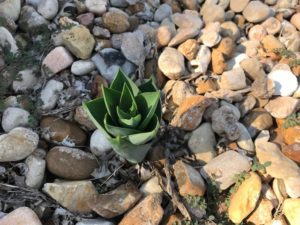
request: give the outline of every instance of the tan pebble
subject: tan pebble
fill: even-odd
[[[250,40],[256,40],[260,41],[267,35],[267,31],[265,29],[262,25],[256,25],[252,27],[249,31],[249,32],[248,36]]]
[[[218,50],[217,49],[213,49],[212,54],[212,68],[214,73],[218,74],[222,74],[226,69],[227,65],[224,58],[223,54]]]
[[[179,45],[178,50],[180,52],[185,56],[185,58],[189,60],[189,61],[195,58],[199,49],[199,46],[196,40],[194,39],[189,39]]]

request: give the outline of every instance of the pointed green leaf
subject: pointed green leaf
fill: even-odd
[[[124,112],[118,105],[116,109],[119,120],[120,119],[130,119],[132,117],[130,113]]]
[[[137,102],[139,112],[142,114],[142,122],[139,126],[138,129],[141,130],[145,130],[145,129],[148,125],[150,121],[157,109],[158,104],[160,100],[160,94],[157,90],[157,92],[147,92],[139,94],[135,99],[136,99],[136,104]]]
[[[119,126],[114,125],[112,118],[107,114],[106,113],[104,120],[104,125],[107,132],[116,137],[119,136],[126,136],[132,134],[140,133],[140,131],[138,130],[127,128],[121,127],[117,127]]]
[[[123,136],[123,138],[119,136],[115,138],[110,138],[109,140],[115,152],[123,157],[128,161],[132,163],[139,163],[143,161],[151,147],[151,143],[149,143],[142,145],[134,145],[126,140]]]
[[[139,90],[136,84],[127,76],[124,73],[121,69],[119,69],[116,76],[112,82],[110,86],[110,88],[115,90],[117,91],[122,90],[124,84],[125,82],[128,86],[133,95],[136,96],[139,92]]]
[[[105,114],[106,116],[107,112],[104,100],[103,98],[99,98],[86,102],[83,103],[83,107],[84,109],[87,113],[90,119],[92,120],[96,127],[102,131],[108,139],[110,136],[105,129],[104,122]]]
[[[122,89],[122,91],[119,105],[122,110],[126,112],[128,111],[132,112],[131,114],[132,116],[132,113],[136,114],[137,106],[134,97],[129,89],[128,85],[125,82]]]
[[[154,115],[150,122],[149,127],[147,130],[150,130],[147,132],[141,133],[129,135],[127,136],[128,142],[129,140],[132,144],[137,145],[144,144],[148,142],[153,139],[156,135],[159,129],[160,125],[159,121],[156,115]]]
[[[123,119],[119,118],[119,124],[127,128],[135,129],[139,124],[141,120],[141,118],[142,118],[140,114],[135,115],[137,116],[132,117],[129,119]]]
[[[103,96],[106,108],[108,113],[116,125],[117,123],[117,117],[116,108],[119,102],[121,97],[121,93],[112,89],[107,88],[103,86],[102,85]]]
[[[141,91],[142,92],[156,92],[157,90],[157,88],[152,78],[149,79],[144,83],[139,86],[139,88]]]

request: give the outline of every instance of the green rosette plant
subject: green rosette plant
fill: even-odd
[[[103,97],[99,98],[83,103],[84,108],[98,129],[99,129],[105,134],[107,139],[111,144],[114,151],[132,163],[139,163],[144,159],[151,146],[151,142],[156,135],[160,127],[161,113],[161,108],[160,93],[154,84],[152,79],[147,80],[146,82],[139,86],[138,86],[127,76],[120,70],[119,70],[109,87],[102,86]]]

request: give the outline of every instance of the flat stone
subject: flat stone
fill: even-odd
[[[267,35],[267,31],[266,30],[262,25],[258,24],[250,28],[248,35],[249,40],[253,40],[262,41],[263,38]]]
[[[2,120],[2,124],[1,122],[2,127],[5,132],[8,132],[17,127],[28,127],[29,125],[29,119],[30,113],[25,110],[20,108],[12,107],[8,107],[3,113]]]
[[[255,224],[266,224],[271,223],[272,219],[272,211],[274,207],[273,206],[271,201],[267,199],[262,199],[262,200],[258,202],[258,206],[257,207],[249,217],[247,220],[247,222]]]
[[[237,140],[237,145],[241,148],[245,150],[250,154],[254,154],[255,152],[255,147],[251,137],[247,129],[242,123],[238,123],[239,128],[240,132],[240,136]]]
[[[213,72],[217,74],[221,74],[226,70],[227,64],[226,64],[224,56],[221,51],[217,50],[218,49],[213,49],[211,56],[212,58],[212,68]]]
[[[251,166],[246,157],[245,157],[238,153],[234,151],[228,151],[226,152],[221,154],[216,157],[210,161],[201,169],[201,173],[204,178],[208,180],[209,179],[215,180],[218,186],[221,190],[225,190],[229,187],[235,182],[234,179],[235,175],[239,174],[244,171],[249,171]]]
[[[56,0],[41,0],[39,3],[37,10],[44,18],[50,20],[54,18],[58,12],[58,1]]]
[[[54,108],[55,107],[59,97],[59,93],[63,90],[64,86],[62,82],[57,81],[53,79],[52,79],[48,81],[46,85],[42,90],[40,95],[40,99],[42,103],[41,106],[42,110],[50,110]]]
[[[300,143],[300,126],[294,126],[286,127],[288,128],[283,127],[285,120],[281,119],[276,119],[276,122],[279,129],[279,133],[282,138],[283,138],[283,142],[288,145],[290,145],[296,143]]]
[[[213,47],[218,44],[221,40],[221,36],[217,33],[219,32],[213,31],[208,31],[210,32],[205,32],[200,36],[202,37],[200,37],[204,45],[208,47]]]
[[[241,68],[237,68],[230,71],[226,71],[222,74],[221,78],[221,82],[220,84],[221,88],[226,89],[233,90],[239,90],[244,88],[247,86],[246,83],[246,78],[244,72]]]
[[[47,140],[53,142],[57,144],[61,144],[67,146],[72,147],[77,145],[82,146],[85,144],[87,137],[85,133],[75,124],[66,120],[56,117],[52,116],[48,116],[41,119],[40,126],[42,130],[42,136]]]
[[[298,177],[289,177],[285,179],[284,180],[284,184],[286,192],[287,193],[289,197],[294,198],[299,198],[300,196],[300,176],[296,176]]]
[[[281,118],[285,118],[292,114],[298,109],[299,109],[300,104],[300,100],[290,97],[277,97],[277,98],[270,100],[268,104],[265,107],[266,110],[274,117],[279,119]]]
[[[18,127],[13,129],[7,134],[2,134],[0,137],[0,162],[7,162],[18,161],[23,159],[30,155],[37,147],[39,139],[39,137],[37,134],[30,130],[25,128]]]
[[[46,161],[43,159],[39,157],[34,155],[30,155],[30,156],[26,158],[25,163],[27,165],[28,169],[25,176],[26,178],[25,182],[27,186],[34,188],[40,188],[42,184],[44,177],[46,165]]]
[[[238,2],[234,0],[230,0],[230,9],[235,12],[238,13],[242,12],[245,9],[249,2],[249,0],[245,0],[239,1]]]
[[[72,212],[84,213],[88,213],[92,211],[88,205],[88,201],[89,202],[97,197],[97,192],[94,186],[91,181],[65,181],[61,182],[53,183],[48,183],[44,184],[43,188],[43,192],[44,192],[54,199],[60,204]]]
[[[224,9],[220,6],[212,3],[205,3],[202,7],[201,12],[199,12],[203,15],[203,19],[205,23],[206,24],[207,24],[211,22],[223,22],[225,19],[225,13]]]
[[[262,25],[266,30],[268,34],[274,35],[279,32],[282,26],[280,21],[277,19],[273,17],[270,17],[262,23]]]
[[[66,147],[62,146],[56,146],[49,151],[46,158],[47,164],[47,169],[52,173],[61,178],[72,180],[81,180],[89,178],[91,173],[98,167],[97,159],[90,153],[85,152],[79,149]]]
[[[160,22],[164,19],[172,15],[172,10],[171,6],[167,5],[169,4],[164,3],[159,6],[155,12],[154,16],[154,20],[158,22]]]
[[[231,21],[226,21],[221,24],[221,28],[220,35],[223,37],[228,37],[232,39],[234,41],[238,40],[240,37],[240,33],[239,29],[237,25]]]
[[[297,163],[300,164],[300,143],[293,143],[293,144],[285,146],[282,150],[283,154]]]
[[[69,51],[77,57],[81,59],[89,59],[94,48],[95,42],[93,36],[87,28],[81,25],[77,26],[74,26],[63,34],[63,43]]]
[[[193,92],[193,91],[189,84],[186,82],[178,80],[174,81],[175,80],[171,80],[167,82],[168,84],[172,82],[173,82],[172,87],[171,93],[172,99],[172,100],[175,104],[179,106],[185,101],[187,97],[190,97],[194,95]]]
[[[87,74],[91,72],[96,68],[94,63],[90,60],[78,60],[73,63],[71,67],[71,72],[76,75],[79,76]]]
[[[87,12],[89,13],[84,13],[77,16],[76,19],[78,22],[84,26],[89,27],[93,25],[93,22],[95,17],[93,13]]]
[[[194,39],[189,39],[187,40],[178,46],[178,49],[177,49],[186,59],[191,60],[195,58],[199,49],[199,46],[196,40]]]
[[[263,65],[255,58],[249,58],[242,60],[240,63],[241,68],[245,71],[245,73],[251,80],[255,80],[266,77],[266,74],[263,68]]]
[[[224,56],[228,57],[228,58],[232,56],[235,50],[235,43],[232,38],[228,37],[223,37],[216,49],[223,54],[224,54]]]
[[[156,36],[156,40],[158,44],[159,47],[166,46],[169,44],[170,40],[174,37],[176,33],[176,29],[174,24],[171,22],[167,20],[164,20],[161,25],[157,30]]]
[[[264,48],[267,52],[271,53],[275,51],[275,49],[285,48],[284,44],[283,44],[273,35],[268,35],[263,38],[262,43]]]
[[[174,24],[181,28],[193,27],[198,30],[202,28],[203,24],[203,23],[198,13],[192,10],[184,10],[183,14],[179,13],[176,13],[171,16],[171,18]]]
[[[283,212],[287,219],[291,225],[295,225],[300,224],[300,198],[295,198],[297,199],[288,199],[284,200],[283,207]]]
[[[196,92],[199,94],[204,94],[208,92],[216,91],[218,89],[217,82],[216,83],[214,79],[200,79],[200,81],[197,81],[197,85]]]
[[[88,11],[89,11],[95,14],[100,15],[101,15],[106,12],[106,11],[108,4],[108,0],[86,0],[85,3],[86,8],[87,6]]]
[[[69,67],[73,62],[74,61],[72,56],[65,48],[60,46],[55,48],[50,52],[47,55],[44,59],[42,63],[43,68],[45,72],[49,75],[55,74]]]
[[[155,176],[153,177],[147,181],[140,187],[140,191],[145,195],[154,194],[158,194],[163,193],[163,191],[159,183],[159,180],[157,176]]]
[[[128,210],[133,207],[142,196],[142,194],[136,187],[133,183],[129,182],[128,183],[121,185],[115,189],[104,194],[100,194],[96,198],[89,202],[89,207],[94,211],[101,216],[105,218],[112,218],[120,215],[124,213]]]
[[[104,27],[108,29],[110,32],[115,33],[122,33],[126,31],[130,28],[130,24],[128,18],[129,18],[128,15],[127,15],[121,11],[122,12],[116,11],[109,11],[103,15],[103,21]]]
[[[236,224],[241,223],[243,220],[245,218],[254,210],[259,199],[262,187],[261,179],[260,178],[256,173],[252,172],[251,172],[248,177],[244,180],[238,188],[236,192],[231,195],[230,200],[230,204],[228,209],[228,213],[230,220]]]
[[[268,78],[274,81],[275,85],[275,91],[273,95],[288,96],[290,96],[297,90],[298,86],[298,82],[297,78],[292,72],[284,70],[275,70],[268,74]]]
[[[162,197],[158,194],[151,194],[146,197],[136,206],[128,213],[125,215],[119,224],[120,225],[158,225],[162,219],[163,215],[164,212],[162,207],[161,206]]]
[[[19,0],[3,0],[5,1],[1,1],[0,6],[0,15],[6,18],[10,18],[14,21],[16,21],[19,17],[19,16],[21,9],[21,1]]]
[[[204,181],[200,174],[200,172],[195,169],[191,166],[185,163],[180,160],[175,163],[173,167],[174,171],[174,173],[178,186],[180,195],[183,196],[191,195],[194,196],[202,196],[205,194],[206,188]]]
[[[169,47],[172,47],[178,45],[191,38],[193,38],[197,36],[200,32],[201,31],[197,28],[193,27],[183,27],[178,29],[176,34],[175,35],[170,41],[168,44]]]
[[[27,224],[34,225],[42,225],[42,224],[35,212],[31,209],[27,207],[21,207],[14,210],[2,218],[0,220],[0,225],[23,225]]]
[[[253,23],[257,23],[265,20],[270,14],[270,8],[266,5],[264,4],[260,1],[250,1],[246,7],[243,11],[243,15],[246,19],[248,21]]]

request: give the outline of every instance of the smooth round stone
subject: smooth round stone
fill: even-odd
[[[284,155],[293,160],[299,164],[300,164],[300,143],[293,143],[295,144],[288,145],[283,148],[282,151],[284,154]]]
[[[248,36],[250,40],[255,40],[260,41],[267,35],[267,31],[265,29],[262,25],[256,25],[252,27],[249,31]]]
[[[281,22],[277,19],[273,17],[270,17],[262,23],[262,26],[266,29],[267,33],[273,35],[279,32],[281,28]]]
[[[93,62],[89,60],[78,60],[73,63],[71,67],[71,72],[76,75],[78,75],[78,76],[87,74],[91,72],[96,68],[94,62]]]
[[[239,29],[237,25],[231,21],[227,21],[221,24],[221,31],[220,33],[222,37],[229,37],[235,41],[240,37],[240,33]]]
[[[294,14],[291,19],[290,21],[299,31],[300,29],[300,12],[299,12],[295,14]]]
[[[223,22],[225,19],[225,13],[224,9],[220,6],[215,4],[209,3],[205,4],[204,4],[201,10],[202,16],[203,14],[203,19],[206,25],[207,24],[211,22]]]
[[[10,18],[14,21],[16,21],[18,19],[21,9],[21,0],[5,0],[0,2],[0,15],[6,18]]]
[[[107,139],[107,138],[103,133],[103,132],[97,129],[93,133],[90,140],[90,148],[93,153],[97,156],[101,156],[107,152],[107,151],[111,150],[112,147],[110,143]]]
[[[43,159],[34,155],[30,155],[25,161],[26,166],[27,164],[28,170],[25,176],[26,178],[26,180],[25,181],[27,186],[34,188],[40,188],[42,184],[43,178],[44,180],[44,176],[46,165],[46,161]]]
[[[230,9],[235,12],[238,13],[243,11],[248,4],[249,2],[249,0],[238,0],[240,1],[234,0],[230,0]]]
[[[249,3],[243,11],[243,15],[246,19],[246,20],[250,22],[257,23],[262,21],[266,19],[270,14],[270,8],[266,5],[264,4],[260,1],[250,1]]]
[[[169,6],[171,5],[169,5],[165,3],[165,4],[160,5],[158,9],[156,11],[154,15],[154,20],[158,22],[160,22],[164,19],[169,16],[171,16],[172,12],[172,8]]]
[[[87,7],[88,11],[98,15],[101,15],[106,12],[108,1],[106,0],[85,0],[85,6]]]
[[[15,53],[18,51],[18,47],[17,46],[16,41],[10,32],[4,27],[0,26],[0,47],[10,47],[9,51],[14,54]]]
[[[10,107],[3,112],[2,121],[2,127],[6,133],[17,127],[28,126],[28,121],[30,114],[25,110],[20,108]]]
[[[11,212],[2,218],[0,220],[0,224],[3,225],[42,225],[42,224],[35,212],[31,209],[27,207],[20,207]]]
[[[201,39],[204,45],[206,45],[208,47],[212,47],[216,45],[221,41],[221,37],[220,36],[217,32],[213,31],[208,31],[210,32],[204,32],[204,33],[201,37]]]
[[[283,210],[284,214],[291,225],[296,225],[300,224],[300,198],[295,198],[297,199],[285,199],[283,205]]]
[[[44,110],[50,110],[54,108],[57,102],[59,97],[59,93],[62,91],[64,86],[63,83],[52,79],[48,81],[46,85],[42,90],[40,95],[40,99],[42,103],[41,108]]]
[[[44,18],[50,20],[54,18],[58,12],[58,1],[56,0],[41,0],[39,4],[37,10]]]
[[[46,158],[48,170],[59,177],[66,179],[74,180],[78,180],[87,179],[93,171],[98,165],[98,164],[95,158],[92,154],[85,152],[79,149],[60,146],[58,146],[51,149],[48,153]]]
[[[36,71],[33,69],[26,69],[19,72],[18,75],[21,78],[14,81],[13,82],[12,86],[14,91],[17,92],[24,92],[30,90],[34,88],[38,81],[38,79],[36,75]]]
[[[268,74],[268,78],[274,81],[275,85],[275,91],[273,95],[287,96],[291,96],[297,89],[298,87],[298,83],[297,78],[292,72],[285,70],[275,70]]]
[[[39,139],[38,135],[32,131],[28,129],[20,127],[12,129],[8,134],[4,134],[0,136],[0,162],[6,162],[22,160],[23,159],[30,155],[37,147]]]
[[[130,24],[128,18],[129,18],[128,15],[127,15],[120,10],[117,11],[110,11],[104,14],[103,17],[103,23],[104,27],[108,29],[110,32],[115,33],[122,33],[126,31],[130,28]]]

